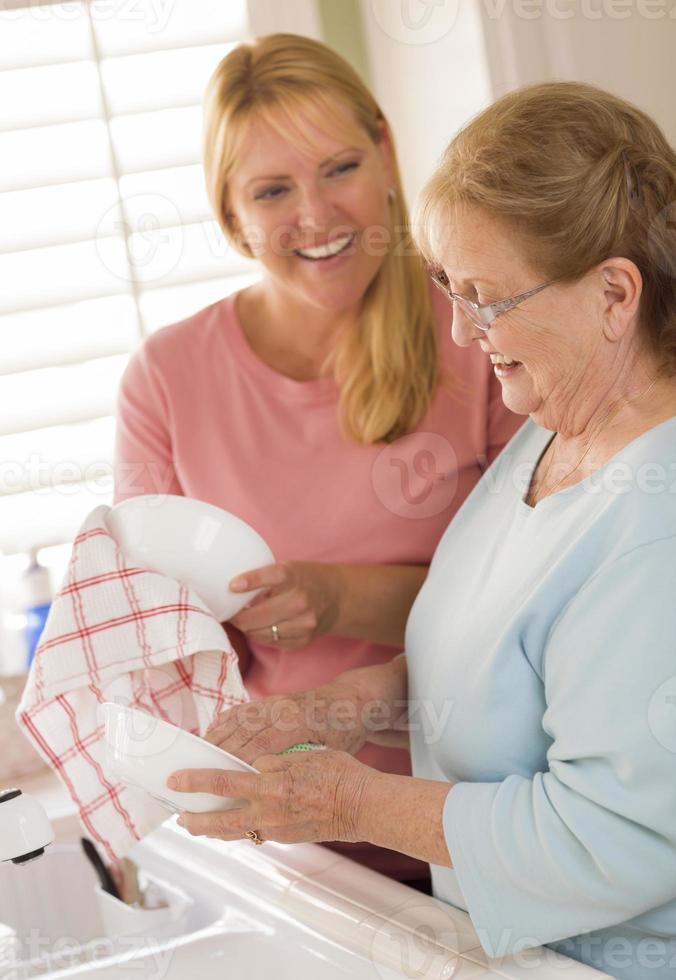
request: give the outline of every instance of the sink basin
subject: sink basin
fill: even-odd
[[[415,977],[467,980],[553,980],[564,966],[568,980],[599,980],[605,975],[546,950],[543,965],[535,967],[507,959],[487,961],[468,915],[354,863],[319,845],[282,845],[269,842],[257,849],[248,841],[225,842],[190,836],[171,818],[134,848],[130,855],[152,881],[184,891],[192,900],[184,919],[124,937],[106,936],[92,892],[97,881],[75,842],[51,845],[45,857],[23,868],[0,865],[0,920],[15,928],[22,944],[21,961],[4,974],[0,966],[0,980],[25,980],[73,977],[97,980],[136,976],[149,980],[259,980],[267,975],[279,980],[398,980]]]

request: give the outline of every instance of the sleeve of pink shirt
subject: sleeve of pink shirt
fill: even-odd
[[[117,394],[114,478],[114,504],[127,498],[142,494],[184,494],[174,467],[168,417],[170,407],[162,381],[151,363],[149,346],[145,343],[131,358],[123,375]]]

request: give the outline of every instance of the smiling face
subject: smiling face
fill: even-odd
[[[381,141],[376,144],[344,107],[336,103],[334,136],[329,134],[309,116],[296,124],[303,141],[294,142],[264,118],[253,119],[248,125],[228,187],[229,208],[236,233],[240,233],[264,268],[267,287],[284,292],[296,301],[335,312],[358,305],[384,260],[383,236],[389,235],[390,225],[388,190],[393,182],[390,144],[384,127]]]
[[[603,327],[607,327],[608,288],[601,270],[593,270],[577,283],[554,283],[512,310],[499,316],[487,332],[480,330],[454,303],[453,338],[461,347],[477,343],[494,364],[494,370],[501,383],[504,404],[517,414],[530,415],[538,424],[553,431],[580,431],[621,378],[627,362],[621,345],[609,343]],[[519,244],[518,235],[499,220],[478,209],[457,209],[446,225],[436,250],[452,290],[482,305],[516,295],[541,284],[548,278],[530,267]]]

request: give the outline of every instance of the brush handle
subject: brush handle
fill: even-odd
[[[109,894],[121,901],[119,890],[109,870],[104,863],[97,849],[92,841],[82,836],[80,840],[83,851],[93,867],[99,879],[102,889]]]

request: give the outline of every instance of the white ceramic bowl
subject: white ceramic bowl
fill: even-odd
[[[137,565],[183,582],[199,596],[219,622],[230,619],[261,590],[255,590],[244,593],[229,592],[229,581],[240,573],[273,563],[275,559],[268,545],[258,533],[244,521],[232,514],[208,503],[177,495],[143,495],[127,499],[112,508],[106,518],[106,525],[127,559]]]
[[[244,804],[244,800],[226,798],[207,793],[185,793],[173,791],[166,785],[166,779],[175,770],[204,768],[248,772],[257,772],[253,767],[203,739],[143,711],[110,702],[103,702],[99,707],[99,720],[105,724],[106,768],[110,773],[124,783],[145,791],[172,812],[190,811],[197,812],[209,812],[234,808]]]

